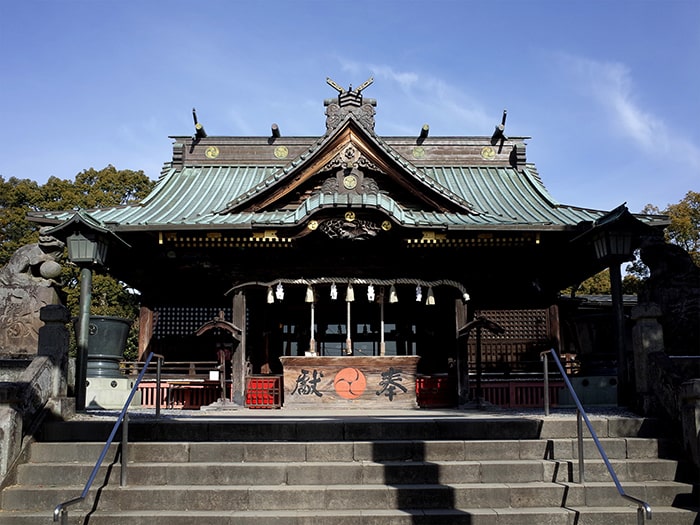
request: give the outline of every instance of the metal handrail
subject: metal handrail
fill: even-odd
[[[60,519],[62,525],[67,525],[67,508],[84,500],[87,496],[101,466],[112,444],[119,426],[123,420],[122,437],[121,470],[120,483],[121,487],[126,484],[126,465],[128,456],[126,451],[128,427],[128,416],[127,411],[142,379],[153,357],[157,356],[158,370],[159,374],[163,356],[151,352],[148,356],[113,427],[111,432],[94,467],[80,496],[59,504],[55,508],[53,514],[53,521],[57,523]],[[159,407],[157,403],[157,416]]]
[[[578,450],[579,472],[579,483],[584,483],[583,436],[581,419],[584,420],[602,459],[621,497],[638,505],[637,512],[637,519],[638,525],[644,525],[645,517],[652,520],[652,509],[648,503],[638,498],[626,494],[594,429],[561,363],[558,355],[553,348],[540,354],[543,358],[544,370],[545,414],[549,415],[548,377],[547,354],[551,354],[554,358],[554,362],[557,366],[572,397],[577,407],[577,428]]]

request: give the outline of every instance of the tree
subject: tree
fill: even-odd
[[[154,184],[142,171],[120,170],[110,165],[101,170],[88,169],[78,174],[74,181],[51,177],[42,187],[32,180],[12,178],[6,181],[0,175],[0,262],[0,266],[4,265],[19,247],[38,241],[38,227],[27,220],[27,212],[41,210],[68,210],[78,207],[86,209],[130,204],[134,203],[148,195]],[[96,272],[93,281],[93,292],[91,310],[92,315],[113,315],[135,319],[138,311],[138,298],[125,283],[120,283],[107,275]],[[63,291],[70,314],[77,317],[79,300],[79,269],[70,265],[65,265],[62,273]],[[132,347],[136,338],[133,332],[137,329],[136,323],[129,338]],[[129,348],[127,354],[134,354],[135,348]]]
[[[154,184],[142,171],[118,170],[111,164],[99,171],[92,168],[79,173],[74,181],[52,177],[42,186],[28,179],[18,179],[13,177],[6,181],[0,176],[0,253],[0,265],[4,265],[15,251],[22,245],[34,242],[38,239],[38,228],[26,219],[27,212],[41,210],[70,210],[77,207],[88,209],[129,204],[137,201],[147,196]]]
[[[27,179],[23,180],[12,178],[7,181],[0,177],[0,221],[0,266],[4,265],[19,247],[37,241],[36,228],[31,225],[26,217],[28,211],[40,209],[43,202],[40,188],[36,182]]]
[[[700,192],[689,191],[682,200],[675,204],[668,206],[664,213],[669,216],[671,223],[665,232],[666,240],[683,248],[688,252],[696,265],[700,266]]]
[[[576,293],[582,295],[601,295],[610,294],[610,274],[608,268],[587,279],[580,284],[576,290]]]

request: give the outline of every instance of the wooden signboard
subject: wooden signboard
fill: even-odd
[[[348,357],[326,357],[312,356],[298,357],[282,356],[281,360],[284,368],[284,407],[294,408],[417,408],[416,395],[416,370],[419,356]]]

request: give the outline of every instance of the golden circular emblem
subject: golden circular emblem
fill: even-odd
[[[218,157],[220,152],[220,150],[215,146],[210,146],[206,148],[205,152],[205,156],[210,159],[214,159]]]
[[[313,220],[308,223],[308,229],[313,231],[317,229],[318,227],[318,222],[315,220]]]
[[[356,217],[354,212],[352,211],[347,211],[344,216],[346,220],[350,222],[354,221]]]
[[[486,146],[481,149],[481,157],[486,160],[491,160],[495,158],[496,154],[495,150],[490,146]]]
[[[344,177],[343,182],[344,187],[349,190],[354,189],[357,185],[357,177],[354,175],[348,175]]]
[[[288,147],[284,146],[277,146],[274,150],[274,154],[276,158],[282,159],[287,157],[289,153]]]
[[[417,159],[424,158],[425,156],[425,150],[422,146],[418,146],[413,148],[412,153],[413,157]]]
[[[392,226],[392,225],[390,221],[387,220],[382,222],[381,227],[383,231],[387,231],[391,230]]]

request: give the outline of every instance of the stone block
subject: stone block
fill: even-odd
[[[510,499],[510,489],[506,484],[494,482],[495,483],[479,483],[472,485],[463,485],[456,488],[454,496],[454,506],[464,509],[493,508],[508,506]]]
[[[297,485],[314,484],[323,486],[331,484],[357,485],[363,483],[363,465],[359,463],[345,464],[340,465],[336,462],[329,463],[302,463],[292,464],[287,466],[287,478],[286,482],[290,485]]]
[[[355,458],[355,448],[352,442],[311,442],[306,444],[306,459],[309,461],[323,461],[327,462],[336,461],[353,461]]]
[[[249,462],[273,462],[296,461],[306,461],[306,447],[305,443],[289,442],[280,442],[278,443],[245,443],[241,445],[243,449],[243,454],[242,461]]]
[[[130,394],[134,381],[128,377],[118,378],[111,378],[89,377],[87,381],[86,396],[86,409],[110,409],[119,410],[123,408]],[[141,405],[140,391],[136,393],[131,402],[131,407],[137,407]]]
[[[530,461],[524,460],[519,462],[505,461],[485,461],[481,462],[481,480],[486,483],[501,482],[507,483],[512,482],[544,481],[544,474],[543,463],[539,461]]]

